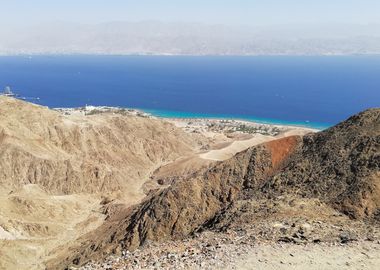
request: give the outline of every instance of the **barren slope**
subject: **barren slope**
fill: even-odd
[[[0,269],[44,269],[43,261],[50,256],[54,256],[53,250],[60,245],[69,245],[82,235],[95,229],[103,223],[106,215],[123,205],[132,205],[141,201],[145,196],[143,185],[155,169],[180,157],[195,153],[202,142],[163,120],[109,113],[93,115],[64,115],[44,107],[35,105],[11,98],[0,97]],[[114,199],[112,207],[103,205]]]
[[[53,248],[59,245],[65,245],[73,241],[80,236],[95,229],[103,223],[104,217],[100,210],[99,197],[92,195],[62,195],[56,196],[48,194],[38,186],[30,184],[12,192],[11,194],[4,194],[0,195],[0,229],[3,233],[0,232],[0,269],[44,269],[43,262]]]
[[[344,213],[352,217],[376,218],[380,220],[380,109],[371,109],[352,117],[340,124],[325,131],[315,134],[305,136],[299,150],[294,156],[291,162],[287,167],[268,182],[263,189],[266,192],[274,194],[295,193],[303,197],[317,197],[330,204]]]
[[[352,217],[369,219],[376,227],[379,210],[378,200],[379,196],[378,190],[380,159],[380,109],[369,110],[351,118],[339,125],[326,131],[313,135],[308,135],[303,138],[296,136],[285,138],[260,145],[238,154],[234,158],[227,160],[188,176],[185,180],[175,182],[172,186],[154,193],[138,206],[120,212],[96,231],[97,240],[92,233],[84,237],[78,242],[78,246],[62,252],[60,258],[49,262],[51,268],[61,267],[71,264],[81,264],[91,258],[101,258],[110,253],[117,253],[124,249],[132,250],[149,241],[162,241],[170,239],[181,239],[206,228],[218,228],[218,224],[225,224],[221,227],[241,226],[254,223],[261,216],[265,222],[269,216],[282,220],[286,218],[297,219],[300,214],[292,210],[292,204],[304,199],[306,206],[312,208],[314,204],[321,212],[332,213],[337,210]],[[339,228],[332,226],[329,214],[326,218],[327,226],[332,228],[334,237]],[[342,222],[351,228],[349,217],[343,215]],[[305,212],[305,218],[316,221],[311,212]],[[275,215],[282,209],[286,210],[283,214]],[[240,219],[243,214],[248,219]],[[284,200],[284,195],[291,200]],[[291,206],[287,211],[286,205]]]
[[[163,121],[146,118],[107,114],[88,116],[65,116],[46,108],[10,98],[0,97],[0,184],[9,187],[20,187],[25,184],[38,184],[49,192],[60,194],[109,192],[121,190],[131,195],[136,192],[144,178],[152,170],[161,164],[192,152],[197,145],[191,137],[173,126]]]

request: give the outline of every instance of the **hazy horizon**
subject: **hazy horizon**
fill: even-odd
[[[323,0],[311,3],[292,0],[245,1],[241,0],[178,1],[168,0],[151,0],[131,1],[111,0],[106,2],[99,0],[67,1],[59,3],[45,0],[28,1],[24,0],[6,1],[0,0],[0,23],[6,27],[0,27],[0,55],[35,54],[125,54],[216,55],[294,55],[380,54],[380,1],[368,0]]]
[[[138,1],[128,0],[111,0],[107,1],[97,0],[84,0],[80,1],[68,0],[62,2],[43,0],[18,0],[8,1],[0,0],[0,8],[1,12],[0,23],[10,28],[17,26],[25,26],[59,20],[80,23],[100,23],[112,21],[130,21],[134,22],[154,20],[169,22],[178,22],[191,23],[196,22],[210,24],[261,26],[284,24],[309,24],[332,23],[365,24],[380,23],[380,18],[377,14],[380,10],[380,2],[375,0],[320,0],[316,2],[292,0],[253,0],[249,1],[241,0],[210,0],[206,1],[198,0],[184,0],[180,1],[170,0],[142,0]]]

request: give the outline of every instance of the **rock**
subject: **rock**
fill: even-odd
[[[280,237],[278,240],[278,242],[292,243],[296,243],[295,239],[291,237],[286,236],[284,237]]]
[[[339,237],[341,243],[344,244],[354,241],[357,241],[357,238],[348,232],[344,232],[340,234]]]
[[[305,223],[301,225],[300,228],[303,232],[309,232],[312,228],[312,226],[310,224],[306,223]]]

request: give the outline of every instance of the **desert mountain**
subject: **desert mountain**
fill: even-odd
[[[103,210],[103,205],[109,201],[117,202],[121,205],[132,205],[141,201],[146,195],[143,186],[151,173],[164,164],[172,162],[179,157],[194,153],[201,146],[202,142],[199,137],[190,135],[163,120],[131,115],[123,111],[119,113],[102,113],[91,115],[76,113],[68,115],[40,106],[7,97],[0,97],[0,265],[0,269],[45,269],[42,261],[46,260],[51,250],[61,245],[67,245],[78,237],[95,229],[103,223],[107,213],[113,210],[109,207]],[[111,206],[117,208],[119,204],[115,203]]]
[[[160,165],[172,161],[180,156],[190,153],[197,147],[197,142],[182,131],[163,121],[141,117],[127,117],[117,114],[105,114],[84,117],[80,115],[66,116],[46,108],[6,97],[0,97],[0,182],[3,186],[18,188],[26,184],[38,184],[47,191],[55,194],[92,193],[121,191],[133,193],[139,187],[139,181]]]
[[[51,270],[73,264],[82,264],[92,258],[103,258],[111,253],[119,253],[124,250],[132,250],[152,241],[160,242],[172,239],[182,239],[204,230],[222,230],[229,227],[256,226],[260,221],[289,219],[296,224],[300,217],[316,222],[326,223],[328,228],[334,228],[334,237],[338,227],[330,223],[336,221],[352,227],[351,218],[357,220],[363,228],[368,224],[378,226],[380,207],[379,201],[380,195],[380,109],[372,109],[354,116],[332,128],[315,134],[287,137],[265,143],[248,149],[225,161],[212,163],[208,168],[203,168],[176,181],[172,181],[172,185],[153,192],[139,205],[125,209],[109,217],[107,221],[95,231],[82,237],[76,245],[67,250],[62,250],[57,258],[48,263]],[[307,240],[303,229],[289,237],[283,237],[283,241]],[[345,241],[351,238],[347,236],[339,237]],[[284,233],[289,228],[282,228]],[[312,241],[322,241],[318,238]],[[266,234],[260,231],[261,236]]]

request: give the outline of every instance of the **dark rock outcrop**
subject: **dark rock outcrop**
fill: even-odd
[[[301,146],[287,166],[268,181],[260,191],[272,194],[296,194],[303,197],[316,197],[331,204],[340,211],[354,218],[366,217],[371,218],[378,216],[380,208],[380,109],[371,109],[354,116],[342,123],[325,131],[305,136]]]

